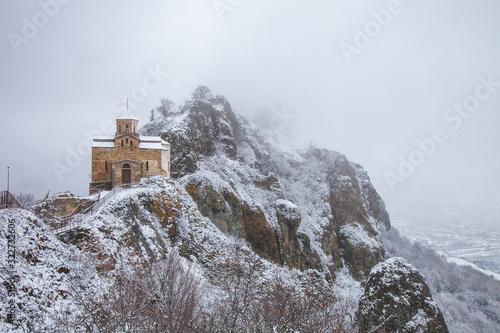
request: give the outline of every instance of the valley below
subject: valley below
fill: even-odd
[[[400,231],[401,235],[430,247],[451,261],[461,265],[473,264],[478,269],[489,275],[495,274],[495,279],[500,280],[500,224],[498,219],[488,214],[480,214],[476,216],[455,213],[433,214],[396,214],[391,217],[392,224]]]

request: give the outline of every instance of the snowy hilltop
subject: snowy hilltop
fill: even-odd
[[[65,193],[40,201],[31,211],[14,209],[0,211],[0,226],[15,236],[16,258],[14,269],[4,269],[1,277],[3,286],[0,330],[68,332],[81,331],[130,332],[448,332],[445,320],[450,319],[462,332],[474,326],[489,332],[491,320],[479,317],[485,313],[494,314],[498,299],[492,299],[481,309],[469,307],[478,321],[467,326],[455,310],[448,277],[436,278],[440,260],[420,247],[415,249],[393,229],[383,202],[371,183],[366,171],[340,153],[312,146],[297,148],[278,133],[252,125],[245,118],[234,113],[228,101],[222,96],[213,97],[206,87],[199,87],[185,105],[177,108],[163,101],[156,116],[140,130],[140,135],[159,136],[171,144],[171,179],[159,176],[149,178],[132,187],[111,193],[92,206],[99,196],[81,198]],[[0,239],[2,248],[8,248],[11,237],[5,232]],[[4,250],[0,257],[3,267],[9,267],[8,253]],[[432,265],[414,267],[411,258],[419,265],[430,256]],[[8,311],[14,312],[17,326],[9,323]],[[494,281],[484,280],[488,288],[498,288]],[[59,230],[69,219],[74,227]],[[466,272],[455,266],[457,275]]]

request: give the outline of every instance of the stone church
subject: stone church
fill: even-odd
[[[170,178],[170,145],[159,137],[149,136],[143,136],[138,134],[138,124],[139,120],[127,111],[123,115],[116,119],[116,132],[114,136],[102,136],[93,138],[92,151],[92,167],[90,189],[90,194],[96,193],[100,190],[109,190],[117,186],[125,184],[138,183],[143,178],[160,175]]]

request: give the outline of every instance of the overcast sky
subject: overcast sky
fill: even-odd
[[[131,111],[145,124],[152,110],[164,96],[181,105],[201,83],[227,98],[235,111],[261,123],[266,121],[302,143],[309,142],[341,152],[367,169],[372,181],[392,212],[408,207],[417,211],[429,203],[451,202],[456,205],[472,203],[500,212],[500,2],[463,0],[417,1],[330,1],[264,0],[100,1],[63,0],[15,1],[0,0],[0,103],[2,130],[0,134],[0,190],[7,187],[7,166],[11,166],[10,187],[12,192],[30,192],[39,197],[49,190],[53,193],[69,190],[78,195],[87,195],[90,171],[87,132],[105,129],[106,119],[114,120],[124,108],[123,97],[129,95]]]

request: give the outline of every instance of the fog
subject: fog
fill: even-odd
[[[96,1],[40,0],[40,1],[0,1],[0,103],[2,130],[0,134],[0,190],[7,188],[7,167],[10,166],[10,190],[15,193],[26,192],[42,197],[46,192],[70,191],[78,195],[87,195],[90,172],[89,136],[105,129],[104,123],[119,116],[128,96],[130,108],[144,126],[159,99],[168,98],[181,105],[198,85],[206,85],[216,94],[225,95],[235,111],[262,125],[273,126],[301,144],[311,143],[344,153],[351,160],[364,166],[391,213],[445,212],[454,209],[480,211],[496,223],[500,214],[500,113],[500,1],[296,1],[194,0],[172,1]]]

